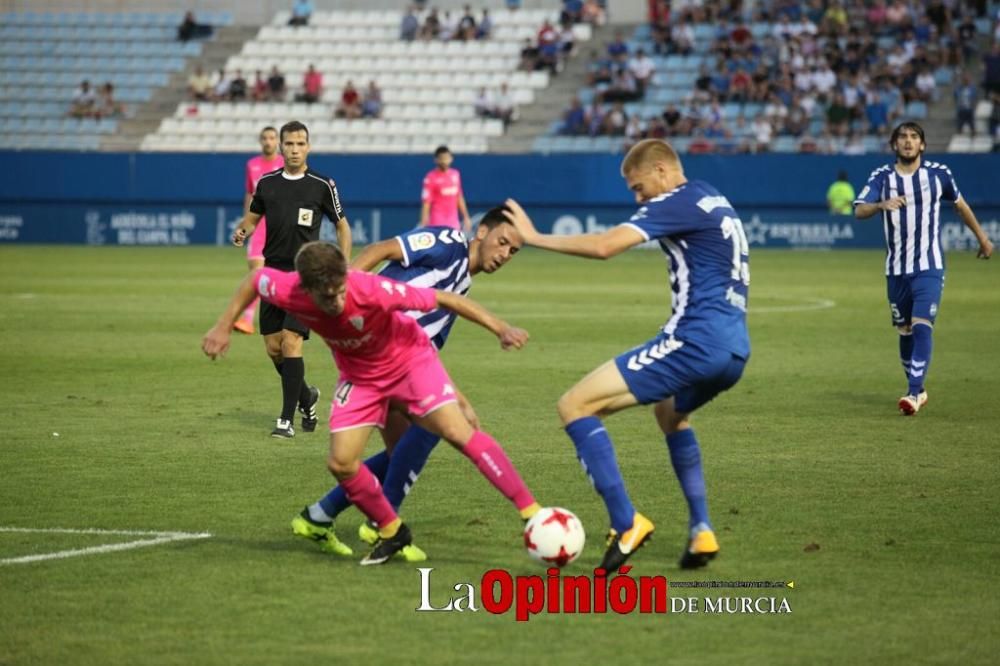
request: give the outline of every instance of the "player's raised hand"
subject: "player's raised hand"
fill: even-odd
[[[242,227],[238,226],[235,230],[232,237],[232,241],[233,245],[238,247],[242,247],[247,236],[246,230]]]
[[[897,196],[883,201],[881,206],[882,210],[891,211],[897,210],[906,206],[907,201],[905,196]]]
[[[231,332],[231,327],[223,327],[217,324],[204,335],[202,342],[202,351],[213,360],[224,355],[228,350],[230,344]]]
[[[977,253],[977,258],[987,260],[991,257],[994,247],[992,242],[987,238],[980,245],[980,247]]]
[[[535,238],[539,235],[532,221],[525,211],[516,200],[509,198],[505,202],[506,209],[503,215],[511,222],[524,238],[525,242],[531,244]]]
[[[507,325],[501,332],[498,337],[499,337],[502,349],[507,350],[511,348],[520,349],[526,344],[529,338],[529,333],[525,330],[520,328]]]

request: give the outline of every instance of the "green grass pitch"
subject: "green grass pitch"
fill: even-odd
[[[915,418],[897,416],[895,402],[905,387],[885,298],[881,252],[753,252],[750,316],[753,356],[741,383],[695,415],[722,554],[706,571],[680,573],[675,564],[685,538],[686,509],[649,409],[635,409],[608,419],[621,465],[636,506],[658,524],[655,539],[634,558],[633,575],[664,575],[671,580],[794,580],[795,589],[701,591],[694,594],[786,597],[791,614],[541,615],[517,624],[512,613],[417,613],[420,580],[414,564],[361,568],[357,512],[343,514],[338,532],[359,554],[352,560],[334,559],[289,534],[288,520],[332,485],[324,466],[327,438],[320,430],[286,443],[267,437],[279,407],[279,384],[257,337],[236,337],[229,356],[214,364],[200,354],[199,343],[245,271],[241,252],[222,248],[160,249],[9,247],[0,249],[0,289],[3,381],[0,385],[0,527],[206,532],[212,537],[55,560],[0,564],[0,664],[281,664],[306,663],[657,664],[994,663],[1000,648],[1000,521],[1000,418],[997,349],[1000,326],[1000,282],[995,265],[952,253],[929,376],[930,405]],[[501,441],[542,503],[573,508],[589,531],[586,552],[567,572],[583,575],[600,560],[606,517],[557,421],[554,404],[562,392],[599,363],[653,335],[670,311],[666,274],[660,253],[635,251],[603,264],[527,250],[498,275],[477,277],[472,296],[533,335],[525,351],[502,353],[491,335],[459,322],[442,357],[489,430]],[[440,445],[403,510],[432,566],[432,602],[442,604],[456,583],[477,582],[487,568],[505,568],[516,574],[544,573],[522,551],[518,516],[461,455]],[[138,536],[0,531],[0,560],[134,541]],[[307,377],[323,389],[324,420],[336,375],[325,346],[315,340],[307,344]]]

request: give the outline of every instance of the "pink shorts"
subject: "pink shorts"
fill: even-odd
[[[247,259],[263,259],[263,251],[266,241],[266,220],[262,217],[259,221],[254,232],[251,236],[247,245]]]
[[[422,353],[405,364],[396,375],[387,380],[377,382],[355,383],[348,378],[342,378],[336,388],[332,402],[329,422],[330,432],[334,432],[367,426],[384,427],[390,403],[402,406],[413,416],[422,417],[447,404],[457,402],[454,386],[433,348],[428,348],[427,353]]]

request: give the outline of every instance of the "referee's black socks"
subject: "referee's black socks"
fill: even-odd
[[[296,409],[301,399],[303,392],[308,390],[304,381],[304,361],[302,357],[292,358],[286,357],[280,365],[280,369],[283,398],[283,405],[280,419],[291,421],[295,414]]]

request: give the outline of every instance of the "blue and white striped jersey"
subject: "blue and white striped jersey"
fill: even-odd
[[[658,241],[671,263],[672,315],[663,328],[663,332],[678,339],[709,347],[724,349],[743,359],[749,358],[750,346],[746,317],[750,278],[748,245],[741,221],[729,201],[707,182],[694,180],[648,201],[624,224],[638,231],[645,239]]]
[[[422,227],[397,236],[396,240],[402,249],[403,260],[389,262],[379,273],[395,280],[416,286],[433,288],[463,295],[467,294],[471,286],[471,277],[469,271],[469,249],[467,241],[461,231],[445,227]],[[441,307],[431,312],[410,311],[405,314],[416,319],[438,350],[442,349],[456,317],[453,313]]]
[[[940,237],[940,201],[958,202],[961,196],[951,172],[945,165],[935,162],[923,162],[912,175],[900,175],[892,163],[875,169],[854,203],[875,203],[898,196],[906,196],[907,204],[898,210],[882,212],[883,224],[887,250],[886,261],[886,275],[906,275],[929,270],[943,270],[945,266]]]

